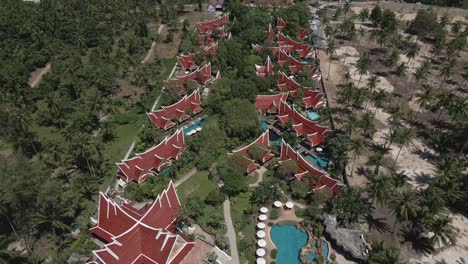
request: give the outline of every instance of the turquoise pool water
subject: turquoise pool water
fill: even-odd
[[[269,136],[269,138],[270,142],[271,142],[278,146],[281,146],[281,138],[278,136],[277,136],[275,132],[270,131]],[[261,121],[261,126],[264,132],[265,131],[268,129],[269,124],[265,121]]]
[[[265,131],[267,130],[269,125],[268,124],[266,121],[261,121],[261,126],[264,132]]]
[[[203,127],[204,122],[205,124],[206,119],[204,118],[191,125],[185,128],[184,129],[184,136],[187,137],[189,136],[188,133],[189,132],[192,130],[193,130],[199,127]]]
[[[322,241],[322,255],[326,263],[327,258],[328,256],[329,250],[328,243],[327,243],[324,241]],[[311,253],[307,254],[306,258],[312,261],[316,261],[317,259],[317,257],[315,253]],[[315,240],[314,239],[314,243],[313,247],[316,248],[316,245],[317,241]]]
[[[308,238],[307,233],[299,229],[295,225],[289,224],[283,225],[274,225],[270,232],[270,236],[278,251],[277,258],[277,264],[301,264],[300,257],[300,250],[306,245]]]
[[[309,119],[314,120],[318,120],[320,116],[317,112],[308,112],[308,115]]]
[[[325,169],[327,168],[330,161],[328,158],[320,156],[306,155],[305,154],[305,158],[312,162],[315,165],[323,169]]]

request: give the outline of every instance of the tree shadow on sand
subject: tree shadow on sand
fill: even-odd
[[[431,175],[421,172],[417,173],[415,173],[415,175],[414,179],[416,182],[417,183],[422,185],[427,184],[428,184],[433,181],[433,177]]]
[[[428,254],[432,253],[434,250],[433,246],[430,239],[426,237],[421,236],[420,232],[416,230],[409,227],[405,227],[407,228],[401,229],[401,235],[403,239],[402,243],[405,242],[410,242],[413,249],[418,252]]]
[[[366,217],[366,220],[370,230],[374,229],[382,233],[385,232],[389,232],[390,230],[390,226],[385,222],[385,218],[381,217],[378,217],[376,218],[370,214]]]

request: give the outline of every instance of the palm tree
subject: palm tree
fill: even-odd
[[[329,65],[328,69],[327,80],[329,79],[330,71],[332,62],[332,58],[336,52],[336,47],[333,39],[330,39],[328,43],[327,47],[325,51],[326,53],[329,57]]]
[[[373,135],[375,134],[376,130],[374,122],[374,115],[369,112],[365,112],[362,117],[360,121],[359,125],[362,130],[362,133],[364,137],[372,139]]]
[[[433,96],[433,92],[430,86],[425,86],[424,91],[423,89],[422,93],[418,94],[416,102],[417,102],[419,106],[418,110],[415,115],[415,118],[417,118],[422,108],[427,106],[432,102],[434,98]]]
[[[386,248],[371,255],[368,260],[369,264],[406,264],[407,262],[401,259],[399,250],[396,248],[392,247],[390,248]]]
[[[363,9],[359,12],[358,16],[362,23],[369,18],[369,9],[365,8]]]
[[[453,58],[452,58],[442,66],[439,73],[441,77],[443,77],[440,84],[439,89],[442,87],[443,83],[445,83],[447,79],[451,77],[453,75],[456,65],[456,60]]]
[[[348,115],[344,123],[342,128],[346,131],[348,132],[348,137],[352,137],[351,136],[359,126],[359,121],[355,115]]]
[[[366,87],[371,91],[369,92],[374,92],[377,86],[380,82],[381,81],[377,75],[372,75],[367,79],[367,83]]]
[[[350,73],[348,70],[348,73],[347,71],[343,77],[343,83],[344,85],[348,85],[351,81],[352,78]]]
[[[407,72],[407,65],[403,62],[401,62],[397,67],[395,71],[395,73],[398,78],[397,78],[394,87],[395,85],[395,89],[396,89],[400,78],[405,76]]]
[[[393,49],[391,53],[385,58],[383,64],[390,69],[394,67],[399,61],[399,54],[398,50],[394,49]]]
[[[395,141],[396,144],[400,146],[398,153],[394,161],[392,168],[394,168],[398,159],[400,154],[403,147],[408,147],[411,143],[412,145],[412,140],[414,139],[415,135],[414,131],[412,129],[408,128],[404,128],[402,129],[401,129]]]
[[[67,216],[67,213],[63,207],[59,207],[53,206],[55,207],[49,208],[43,212],[37,213],[34,217],[34,219],[39,226],[44,226],[49,227],[51,228],[54,235],[54,236],[58,236],[56,230],[65,231],[70,229],[68,225],[64,223],[64,218],[68,217]]]
[[[442,91],[435,96],[435,107],[439,112],[436,121],[439,121],[441,115],[444,109],[446,109],[452,101],[456,100],[456,98],[455,94],[449,91]]]
[[[412,43],[411,43],[409,48],[406,54],[406,55],[408,58],[408,63],[413,59],[419,54],[421,48],[420,47],[416,42]]]
[[[415,216],[418,208],[417,203],[417,197],[413,194],[412,190],[408,189],[392,199],[389,204],[389,207],[392,213],[395,215],[396,219],[393,229],[394,234],[397,222],[404,222]]]
[[[459,120],[466,120],[467,113],[468,109],[468,104],[466,100],[467,99],[457,97],[449,103],[447,110],[447,114],[450,116],[452,125],[455,122]]]
[[[382,108],[384,105],[388,100],[389,96],[388,92],[387,92],[383,90],[379,90],[375,92],[374,92],[371,99],[374,104],[375,108],[374,115],[376,115],[378,108]]]
[[[450,245],[455,243],[455,238],[457,231],[451,223],[453,221],[446,215],[443,215],[436,217],[434,221],[430,224],[430,229],[433,233],[433,236],[431,238],[432,243],[437,246],[445,245]]]
[[[354,154],[352,166],[350,176],[351,177],[353,176],[354,172],[355,163],[358,155],[362,154],[363,151],[365,147],[364,142],[361,138],[357,138],[350,141],[350,150],[354,152]]]
[[[372,205],[375,201],[381,206],[385,205],[390,198],[392,191],[392,189],[391,178],[387,177],[383,175],[376,175],[373,177],[369,177],[369,181],[366,187],[367,191],[372,198]]]
[[[363,75],[367,74],[370,66],[370,62],[369,55],[367,52],[365,52],[361,54],[357,62],[356,63],[356,67],[360,77],[359,78],[358,82],[357,87],[359,87],[361,81],[362,75]]]
[[[369,164],[371,165],[375,165],[374,174],[374,175],[378,175],[379,171],[386,154],[388,154],[388,148],[387,150],[384,146],[380,146],[370,157],[369,160]]]
[[[403,172],[393,172],[391,175],[392,183],[394,190],[399,191],[400,191],[405,188],[408,187],[409,182],[408,184],[410,178]]]

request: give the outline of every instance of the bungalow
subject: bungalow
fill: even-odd
[[[148,113],[147,114],[151,121],[158,127],[167,130],[174,126],[176,124],[172,121],[176,119],[178,122],[182,122],[190,118],[190,114],[196,115],[202,111],[201,104],[200,93],[198,88],[189,95],[190,96],[185,95],[180,101],[169,106],[163,106],[162,109]]]
[[[232,158],[238,159],[245,167],[245,171],[247,174],[258,168],[257,162],[263,164],[270,160],[274,155],[269,149],[270,145],[269,136],[269,130],[267,130],[262,134],[253,142],[246,146],[241,146],[228,155]]]
[[[166,137],[162,142],[143,153],[136,154],[133,158],[124,160],[120,163],[115,163],[119,169],[118,174],[120,178],[119,185],[123,186],[132,181],[139,183],[145,182],[147,178],[154,174],[158,174],[162,168],[171,164],[173,160],[178,160],[181,156],[186,147],[184,137],[183,130],[179,129],[170,137]]]
[[[273,65],[269,56],[268,56],[265,62],[265,66],[255,65],[257,76],[262,77],[264,77],[268,75],[273,76],[274,74],[274,72]]]

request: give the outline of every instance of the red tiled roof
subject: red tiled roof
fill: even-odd
[[[300,57],[306,57],[312,50],[312,45],[300,43],[293,40],[287,36],[286,36],[280,32],[279,34],[278,32],[278,36],[277,40],[278,44],[281,43],[285,43],[293,46]],[[303,51],[298,51],[301,50]]]
[[[201,22],[197,22],[196,24],[198,29],[200,33],[206,33],[212,31],[212,30],[221,26],[226,25],[229,23],[229,15],[225,15],[223,16],[218,18],[214,20]]]
[[[269,130],[267,129],[264,133],[259,136],[255,141],[246,146],[240,147],[235,150],[233,150],[233,154],[242,154],[250,160],[253,160],[254,158],[251,152],[251,148],[254,146],[258,146],[262,151],[262,157],[258,160],[264,163],[268,161],[274,156],[270,151],[268,148],[270,147],[269,134]]]
[[[168,89],[174,89],[180,94],[178,95],[183,95],[187,92],[185,88],[188,80],[194,81],[201,85],[208,83],[210,81],[215,80],[211,74],[211,63],[204,64],[205,65],[186,75],[180,76],[176,76],[175,78],[165,81],[165,84]]]
[[[178,160],[186,147],[184,140],[183,130],[179,129],[169,138],[166,137],[162,142],[143,153],[137,154],[134,158],[126,160],[116,164],[119,168],[119,174],[124,182],[134,181],[138,183],[144,182],[146,179],[154,173],[158,172],[165,166],[171,164],[171,160]]]
[[[192,70],[190,69],[196,68],[196,65],[194,60],[195,54],[189,54],[185,55],[177,56],[177,61],[179,66],[185,69]]]
[[[267,32],[266,30],[267,37],[268,36],[272,41],[275,37],[275,33],[271,24],[270,22]]]
[[[265,62],[265,66],[263,66],[255,65],[257,76],[261,77],[265,77],[266,75],[270,75],[270,76],[274,75],[273,65],[269,56],[268,56]]]
[[[188,96],[184,96],[181,100],[174,104],[169,106],[163,106],[162,109],[148,113],[146,114],[150,119],[156,126],[166,130],[170,128],[176,124],[171,120],[176,119],[180,122],[187,120],[191,116],[185,111],[190,110],[193,114],[197,114],[202,111],[201,104],[199,89],[198,88]]]
[[[316,182],[310,179],[310,184],[315,188],[313,189],[320,188],[326,186],[330,188],[334,192],[338,191],[345,186],[345,185],[337,180],[332,178],[325,172],[318,168],[313,165],[297,152],[295,151],[287,144],[282,140],[281,153],[279,160],[280,163],[287,160],[291,160],[296,163],[298,168],[294,176],[301,181],[305,175],[309,174],[318,178],[320,182]]]
[[[273,114],[278,113],[278,109],[280,105],[281,101],[286,101],[289,94],[285,93],[280,93],[282,94],[270,95],[257,95],[256,100],[256,107],[258,112],[262,112],[264,110],[271,114]]]
[[[127,209],[123,210],[120,206],[104,196],[104,194],[100,193],[99,215],[98,224],[90,230],[96,235],[107,242],[108,242],[103,249],[93,251],[93,261],[104,264],[141,263],[180,263],[195,244],[183,236],[178,234],[175,228],[175,220],[181,209],[180,204],[173,182],[171,181],[167,189],[159,196],[153,202],[150,206],[143,209],[138,210],[128,205],[124,205]],[[138,217],[132,217],[125,213],[126,210],[137,211],[144,214]],[[111,236],[102,236],[102,230],[110,234]],[[126,224],[124,228],[122,222]]]
[[[325,105],[325,102],[321,99],[323,98],[323,94],[322,93],[318,91],[308,90],[304,90],[303,95],[303,99],[304,107],[307,108],[317,108],[321,107]]]
[[[307,142],[310,146],[314,146],[323,142],[324,138],[330,134],[330,130],[315,123],[309,119],[305,117],[298,112],[293,109],[283,100],[280,105],[278,113],[278,117],[280,121],[283,126],[291,118],[293,123],[293,128],[295,131],[297,136],[303,135],[307,138]]]
[[[297,34],[296,38],[299,39],[304,39],[309,35],[310,31],[309,29],[305,28],[300,28],[298,33]]]
[[[278,31],[280,31],[284,29],[287,25],[285,21],[280,18],[277,18],[277,27]]]
[[[216,55],[217,50],[218,46],[218,42],[216,42],[214,43],[209,46],[208,46],[204,49],[206,53],[208,53],[212,55]]]

